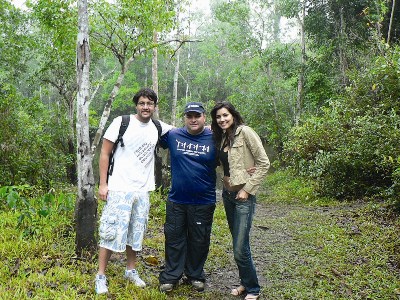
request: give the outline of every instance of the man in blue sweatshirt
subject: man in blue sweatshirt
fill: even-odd
[[[202,103],[196,102],[190,102],[185,107],[184,113],[185,127],[172,129],[162,137],[161,146],[170,149],[171,161],[172,184],[166,205],[166,221],[164,225],[165,241],[165,269],[159,274],[160,290],[164,292],[169,292],[177,285],[184,274],[195,290],[204,291],[205,274],[203,269],[209,250],[211,230],[216,199],[216,151],[211,130],[205,127],[206,116]]]

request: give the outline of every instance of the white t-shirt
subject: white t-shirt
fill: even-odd
[[[139,191],[151,191],[155,189],[154,170],[154,151],[158,138],[158,132],[156,127],[151,120],[147,123],[140,122],[134,115],[130,115],[130,122],[123,136],[124,148],[119,144],[114,156],[114,167],[112,175],[108,178],[108,188],[112,191],[122,191],[126,192]],[[119,130],[121,123],[122,115],[114,119],[104,134],[104,138],[114,143],[118,136]],[[162,129],[162,135],[172,128],[172,126],[160,121]]]

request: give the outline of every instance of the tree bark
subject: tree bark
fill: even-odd
[[[305,36],[304,27],[305,7],[305,3],[303,3],[302,11],[302,15],[299,18],[301,42],[301,66],[298,81],[297,96],[296,100],[295,115],[295,126],[298,126],[300,121],[303,99],[305,74],[306,54]]]
[[[152,68],[152,77],[153,89],[156,93],[158,97],[159,100],[160,98],[158,90],[158,51],[157,47],[153,47]],[[162,183],[162,164],[163,162],[161,157],[156,156],[155,159],[155,182],[156,188],[159,188],[163,186]],[[158,107],[157,105],[156,108],[153,114],[154,119],[159,119],[160,117]],[[153,36],[153,43],[156,45],[158,42],[158,35],[157,31],[154,31]]]
[[[67,141],[68,150],[68,154],[72,156],[72,162],[68,163],[66,167],[67,178],[71,184],[76,185],[77,183],[77,172],[76,161],[75,142],[75,138],[71,138],[71,136],[68,136]]]
[[[78,192],[75,209],[76,240],[76,254],[81,255],[84,249],[93,253],[96,249],[97,243],[95,237],[97,214],[97,201],[94,196],[94,178],[92,164],[92,157],[90,149],[89,126],[89,110],[90,96],[89,90],[90,84],[89,79],[90,57],[88,21],[87,0],[78,0],[78,26],[77,49],[77,82],[78,86],[77,101],[77,120],[76,124],[77,136],[77,151],[78,173]]]
[[[348,82],[346,73],[348,68],[347,59],[346,60],[345,49],[345,42],[347,39],[345,32],[345,27],[346,25],[344,20],[343,11],[343,7],[341,7],[340,10],[340,19],[339,40],[340,40],[339,47],[339,51],[340,69],[342,85],[346,86]]]
[[[154,46],[153,50],[152,63],[152,88],[155,92],[159,99],[158,82],[158,48]],[[157,31],[154,31],[153,36],[153,41],[154,45],[157,45],[158,41],[158,35]],[[157,107],[154,113],[154,118],[159,119],[159,114],[158,107]]]
[[[176,110],[177,106],[178,90],[179,66],[180,68],[180,47],[178,46],[179,47],[177,51],[176,52],[176,61],[173,80],[173,90],[172,109],[172,115],[171,124],[174,126],[176,126]]]
[[[128,59],[123,66],[122,65],[121,71],[115,83],[112,91],[108,99],[103,111],[102,116],[100,120],[99,126],[96,132],[91,148],[91,153],[93,157],[94,155],[97,147],[101,139],[106,124],[111,111],[112,104],[116,97],[121,87],[124,78],[129,67],[134,60],[136,58],[133,56]]]
[[[396,1],[394,0],[392,0],[392,6],[390,19],[388,31],[387,40],[387,44],[389,44],[390,40],[391,31],[392,25],[394,14]]]

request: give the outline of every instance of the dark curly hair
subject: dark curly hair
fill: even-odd
[[[226,101],[222,101],[217,103],[216,104],[211,111],[211,117],[212,119],[211,128],[213,132],[215,142],[218,150],[221,146],[222,138],[225,136],[230,147],[233,145],[235,133],[237,128],[244,123],[244,121],[240,114],[231,103]],[[217,111],[222,108],[226,108],[232,115],[233,117],[233,122],[231,130],[224,132],[219,126],[217,122],[216,117]]]
[[[149,99],[154,102],[155,106],[157,103],[158,99],[157,95],[152,89],[148,88],[141,88],[133,97],[133,102],[134,102],[136,106],[138,102],[140,97],[145,97]]]

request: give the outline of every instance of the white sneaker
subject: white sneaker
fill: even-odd
[[[97,294],[101,294],[108,293],[107,280],[105,275],[101,275],[97,274],[96,276],[95,283],[95,290]]]
[[[126,278],[134,283],[136,286],[141,287],[145,287],[146,285],[146,284],[139,276],[136,270],[134,269],[132,270],[125,270],[125,278]]]

